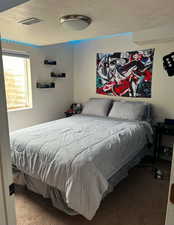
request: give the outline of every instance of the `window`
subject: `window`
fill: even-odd
[[[7,52],[3,52],[2,56],[3,60],[4,73],[5,83],[6,92],[7,106],[8,110],[12,110],[24,108],[28,108],[32,107],[31,88],[30,64],[30,60],[28,55],[21,54],[19,53]]]

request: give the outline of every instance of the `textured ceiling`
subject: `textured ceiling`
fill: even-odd
[[[28,0],[1,0],[0,3],[0,12],[16,6],[21,4],[27,1],[30,1]]]
[[[174,23],[174,0],[120,0],[46,0],[31,0],[23,4],[0,13],[0,31],[3,38],[11,39],[24,42],[32,43],[38,45],[46,45],[75,40],[90,38],[103,35],[108,35],[125,32],[132,32],[157,27],[168,24]],[[69,31],[65,30],[59,25],[58,18],[67,14],[83,14],[92,18],[92,24],[86,29],[82,31]],[[29,17],[36,17],[42,20],[42,22],[28,26],[17,23],[17,22]]]

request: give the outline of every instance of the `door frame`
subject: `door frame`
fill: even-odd
[[[3,224],[7,224],[7,222],[5,210],[5,203],[4,194],[2,182],[2,178],[1,167],[0,168],[0,216],[1,220],[0,225],[1,223]]]
[[[166,218],[165,225],[172,225],[174,220],[174,204],[171,203],[170,199],[171,191],[171,187],[173,183],[174,185],[174,144],[173,146],[173,155],[172,159],[173,157],[172,164],[170,178],[170,182],[168,196],[168,201],[166,213]]]
[[[5,88],[4,75],[2,59],[2,55],[1,42],[0,40],[0,127],[0,179],[0,195],[2,194],[1,199],[2,197],[2,201],[0,201],[0,209],[2,209],[2,217],[4,221],[3,225],[16,225],[15,207],[14,196],[15,195],[9,195],[9,186],[13,183],[12,174],[12,170],[10,152],[9,130],[8,125],[7,107],[6,102]]]

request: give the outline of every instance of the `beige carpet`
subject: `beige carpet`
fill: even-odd
[[[154,179],[149,168],[133,168],[130,172],[129,176],[118,185],[112,193],[105,198],[92,221],[88,221],[80,216],[69,216],[52,207],[50,203],[38,195],[25,190],[18,190],[16,194],[16,203],[17,225],[88,225],[86,224],[95,225],[164,225],[165,221],[165,217],[167,200],[169,181],[168,179],[162,180],[158,180]],[[167,172],[169,172],[169,164],[163,162],[160,166]]]

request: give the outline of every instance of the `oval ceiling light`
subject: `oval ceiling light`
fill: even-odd
[[[61,17],[59,20],[61,25],[65,28],[69,30],[82,30],[89,26],[92,20],[90,19],[92,18],[82,15],[68,15]]]

